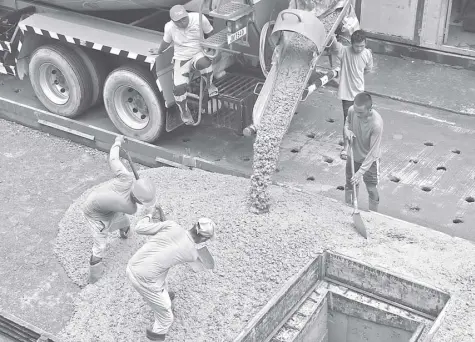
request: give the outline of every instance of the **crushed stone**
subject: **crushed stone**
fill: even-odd
[[[293,117],[295,109],[306,86],[306,81],[309,74],[315,48],[315,44],[301,34],[286,32],[283,36],[283,49],[280,60],[277,66],[275,85],[271,92],[260,121],[254,144],[253,173],[251,177],[251,184],[249,194],[249,203],[251,212],[258,214],[268,212],[270,207],[270,198],[268,188],[272,181],[272,176],[275,172],[279,159],[281,143],[287,131]],[[331,29],[341,10],[334,12],[322,19],[327,32]],[[312,3],[308,4],[312,8]]]
[[[216,240],[209,247],[216,261],[216,270],[195,274],[186,265],[170,270],[170,287],[177,295],[174,304],[175,320],[166,342],[185,342],[232,341],[246,325],[290,277],[294,275],[321,251],[326,248],[398,274],[447,290],[455,300],[433,342],[473,342],[475,334],[475,293],[473,287],[475,271],[475,246],[470,242],[412,224],[372,213],[362,213],[369,233],[368,240],[361,239],[352,226],[351,209],[343,204],[321,196],[309,195],[292,189],[271,185],[269,191],[273,199],[273,211],[257,216],[249,212],[247,205],[247,179],[210,173],[198,170],[191,171],[168,168],[158,168],[139,172],[142,176],[151,178],[159,190],[159,198],[167,217],[189,228],[199,216],[208,216],[218,224]],[[152,312],[126,279],[125,268],[130,258],[146,239],[131,232],[129,240],[121,240],[116,236],[111,237],[104,277],[95,284],[84,287],[75,302],[76,310],[70,321],[59,336],[65,342],[147,341],[144,330],[153,322]],[[67,211],[59,226],[60,231],[56,241],[56,252],[68,275],[78,284],[85,284],[91,243],[88,229],[79,211],[89,189]]]

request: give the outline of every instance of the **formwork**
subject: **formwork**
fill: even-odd
[[[59,342],[60,340],[56,337],[51,334],[44,331],[39,328],[20,319],[10,314],[8,314],[0,310],[0,341],[3,342]]]
[[[295,276],[289,280],[237,337],[233,342],[382,342],[430,342],[435,335],[443,319],[448,302],[451,298],[448,293],[418,282],[402,277],[331,251],[324,251]]]

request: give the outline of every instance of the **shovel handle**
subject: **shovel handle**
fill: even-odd
[[[350,155],[351,173],[352,177],[354,176],[355,172],[353,153],[353,140],[355,139],[351,139],[350,142],[349,147],[350,151]],[[353,190],[353,204],[355,211],[358,211],[358,205],[356,193],[356,184],[354,183],[352,184]]]
[[[136,179],[138,180],[139,178],[139,176],[135,168],[134,163],[133,163],[131,158],[128,152],[125,148],[121,147],[122,150],[125,154],[131,168]],[[128,138],[127,140],[124,136],[124,142],[128,142]]]

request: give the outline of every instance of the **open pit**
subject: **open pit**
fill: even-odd
[[[473,342],[475,326],[475,295],[473,288],[475,269],[475,246],[470,242],[412,224],[373,213],[361,212],[369,234],[368,240],[362,239],[353,228],[351,215],[352,209],[339,202],[280,186],[270,185],[273,211],[258,216],[249,212],[247,202],[249,180],[196,170],[191,171],[168,168],[157,168],[140,172],[141,177],[148,177],[155,182],[166,216],[189,228],[200,215],[212,218],[218,225],[216,241],[208,247],[216,260],[216,270],[195,274],[185,265],[172,269],[169,274],[170,287],[176,294],[174,309],[175,320],[166,342],[183,342],[234,341],[264,309],[269,307],[269,300],[283,293],[282,289],[297,273],[316,261],[323,250],[331,250],[377,268],[444,289],[436,293],[450,293],[450,301],[445,310],[445,317],[434,337],[433,342]],[[130,285],[125,275],[126,263],[146,239],[132,233],[128,240],[122,240],[111,234],[106,264],[106,271],[102,279],[94,285],[86,285],[91,243],[88,229],[79,209],[89,190],[68,208],[59,225],[59,231],[55,244],[55,253],[71,279],[83,288],[75,301],[76,311],[58,337],[61,342],[89,341],[93,342],[146,341],[145,328],[152,324],[153,317],[150,309]],[[331,313],[337,320],[349,323],[361,318],[350,319],[347,312],[332,311],[329,303],[326,327],[331,331]],[[306,299],[307,290],[300,290],[284,308],[287,312],[278,324],[292,312],[296,303]],[[413,327],[412,318],[394,311],[403,327]],[[314,271],[306,286],[314,292],[319,279]],[[357,286],[350,289],[363,298],[374,298]],[[365,303],[377,310],[387,311],[388,297],[381,308],[378,303]],[[334,288],[329,288],[334,300],[338,294]],[[416,304],[411,301],[404,305],[410,308]],[[406,337],[414,332],[403,329]],[[349,286],[342,280],[338,286]],[[358,302],[357,297],[350,297],[351,301]],[[133,225],[137,217],[131,217]],[[408,312],[415,316],[420,313]],[[344,296],[346,290],[339,293]]]

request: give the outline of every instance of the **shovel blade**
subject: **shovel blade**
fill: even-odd
[[[359,212],[354,212],[353,215],[353,219],[356,229],[360,235],[367,239],[367,234],[365,225]]]

